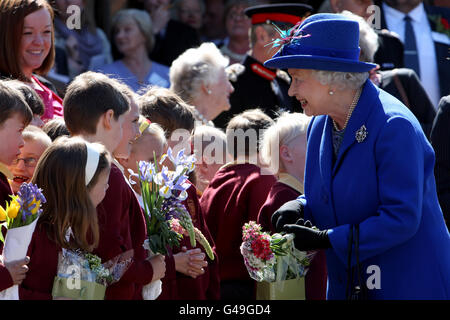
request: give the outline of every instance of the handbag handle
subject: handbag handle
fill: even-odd
[[[356,225],[355,228],[355,246],[356,264],[356,270],[358,281],[358,285],[360,291],[362,289],[362,285],[360,269],[359,254],[359,225]]]
[[[349,301],[351,299],[353,280],[353,276],[351,264],[352,251],[353,239],[353,226],[351,226],[350,235],[349,233],[348,250],[347,269],[347,281],[346,296]]]

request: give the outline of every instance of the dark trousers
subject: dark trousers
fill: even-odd
[[[248,301],[255,300],[256,296],[255,285],[255,281],[239,280],[229,280],[225,281],[221,281],[220,285],[221,295],[221,300],[244,300]]]

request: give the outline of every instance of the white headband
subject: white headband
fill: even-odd
[[[86,186],[87,186],[93,177],[97,169],[97,168],[99,161],[100,156],[99,152],[95,149],[93,145],[88,142],[86,142],[87,154],[87,158],[85,170],[85,180]]]

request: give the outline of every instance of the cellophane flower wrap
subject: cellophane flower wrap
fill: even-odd
[[[202,239],[198,242],[203,245],[209,257],[214,260],[211,248],[209,244],[199,230],[194,227],[189,213],[182,202],[188,197],[187,189],[192,185],[188,182],[188,174],[194,170],[196,161],[193,155],[188,156],[184,154],[184,149],[179,151],[175,157],[172,150],[168,148],[167,153],[162,156],[159,162],[159,166],[168,158],[173,164],[175,171],[170,171],[165,165],[159,170],[158,163],[154,155],[155,162],[140,161],[138,165],[140,173],[136,174],[130,170],[130,183],[134,185],[133,177],[137,178],[140,184],[146,222],[148,239],[143,245],[149,252],[151,257],[156,254],[168,255],[167,248],[171,248],[179,245],[183,235],[189,235],[190,243],[195,248],[197,239]],[[155,299],[161,292],[161,283],[156,281],[144,287],[143,293],[144,299]],[[175,224],[180,225],[182,229],[172,228],[176,219]]]
[[[133,261],[134,250],[127,251],[102,264],[101,259],[96,255],[79,250],[70,250],[64,249],[59,253],[57,275],[54,282],[52,293],[53,297],[60,297],[82,300],[103,300],[107,286],[119,281],[122,276],[128,269]]]
[[[259,282],[265,281],[270,282],[288,280],[306,276],[310,262],[315,254],[314,252],[303,252],[296,249],[293,244],[294,234],[282,234],[276,233],[272,235],[262,231],[262,227],[253,220],[243,226],[243,241],[240,248],[241,253],[244,259],[244,263],[248,271],[251,278]]]
[[[8,229],[5,240],[0,231],[0,240],[4,243],[4,247],[2,257],[4,263],[11,261],[20,260],[25,258],[38,218],[42,211],[41,207],[46,201],[41,189],[31,183],[23,183],[20,187],[18,194],[15,196],[11,196],[11,201],[6,204],[6,208],[0,207],[0,221],[4,221],[1,225]],[[5,300],[19,300],[18,285],[13,286],[0,292],[0,299]]]

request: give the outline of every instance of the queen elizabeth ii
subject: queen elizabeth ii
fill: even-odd
[[[286,203],[273,214],[272,222],[277,230],[295,233],[295,246],[301,250],[326,249],[328,277],[327,299],[346,299],[357,284],[365,291],[367,299],[450,299],[450,238],[437,197],[433,172],[435,159],[434,152],[414,115],[398,100],[372,84],[368,72],[376,65],[358,61],[360,50],[358,46],[359,30],[357,22],[339,14],[316,14],[307,18],[279,43],[282,47],[273,58],[264,63],[268,67],[287,69],[292,78],[289,94],[300,101],[306,114],[313,117],[308,129],[308,143],[305,168],[304,195],[295,200]],[[349,277],[349,271],[358,264],[360,279]]]

